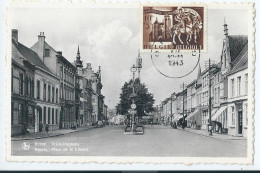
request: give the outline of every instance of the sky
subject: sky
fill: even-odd
[[[133,77],[130,71],[131,64],[134,64],[138,54],[141,34],[139,20],[139,14],[140,10],[137,8],[77,8],[73,7],[69,8],[59,8],[55,7],[43,8],[26,8],[15,8],[8,10],[11,14],[8,20],[11,29],[18,29],[19,36],[18,41],[30,48],[35,43],[40,32],[44,32],[46,42],[50,45],[57,51],[62,51],[65,58],[72,62],[76,59],[77,47],[79,46],[82,60],[85,67],[87,62],[92,64],[92,68],[97,72],[99,64],[101,68],[103,88],[102,92],[105,97],[105,103],[110,108],[114,108],[119,101],[119,97],[122,85]],[[240,9],[231,10],[227,9],[222,10],[218,9],[208,9],[208,51],[201,56],[200,64],[203,71],[205,62],[209,58],[213,59],[216,63],[220,61],[223,37],[223,30],[224,16],[227,22],[230,35],[247,35],[248,30],[247,19],[247,11]],[[141,56],[143,60],[143,67],[141,71],[141,81],[147,85],[148,89],[154,96],[155,100],[155,104],[158,104],[166,98],[172,93],[181,91],[180,84],[184,82],[189,83],[196,78],[199,69],[197,69],[187,77],[179,79],[166,78],[156,71],[152,63],[150,53],[142,53]]]

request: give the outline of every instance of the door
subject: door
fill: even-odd
[[[42,120],[42,110],[38,108],[37,111],[38,109],[39,121],[39,125],[38,123],[39,127],[39,131],[41,132],[43,127],[42,123],[43,125]]]
[[[238,134],[242,134],[243,122],[243,116],[242,111],[238,111]]]

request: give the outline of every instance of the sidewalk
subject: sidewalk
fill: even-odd
[[[75,130],[71,129],[64,129],[52,131],[49,131],[49,133],[45,132],[40,132],[34,133],[23,135],[11,137],[12,142],[13,141],[30,140],[46,138],[58,136],[67,134],[81,131],[88,130],[94,128],[94,126],[82,126],[84,127],[79,127]]]
[[[247,144],[247,138],[245,137],[233,136],[226,134],[212,133],[212,136],[210,136],[208,131],[203,129],[201,130],[199,130],[191,128],[185,128],[184,131],[191,132],[189,133],[194,133],[200,135],[212,138],[223,140],[239,144],[244,145],[246,146]],[[179,130],[183,130],[179,126],[178,128]]]

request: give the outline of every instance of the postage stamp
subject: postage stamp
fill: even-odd
[[[151,49],[182,50],[204,50],[205,36],[206,25],[207,19],[205,19],[205,6],[199,6],[188,7],[177,6],[143,6],[143,37],[142,50]]]
[[[255,14],[254,3],[158,3],[117,3],[69,1],[34,1],[10,1],[7,7],[6,58],[6,112],[5,116],[6,138],[6,160],[22,162],[123,163],[217,164],[253,164],[254,156],[254,89],[255,35],[254,20]]]

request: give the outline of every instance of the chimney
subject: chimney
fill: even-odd
[[[44,32],[40,32],[40,35],[38,35],[38,52],[37,50],[38,55],[43,62],[44,60],[43,61],[44,56],[44,52],[45,48],[44,47],[45,39]]]
[[[18,30],[16,29],[12,29],[12,40],[13,38],[15,42],[18,43]]]
[[[91,64],[92,63],[87,63],[87,69],[92,69]]]
[[[62,56],[62,51],[57,51],[58,55]]]

